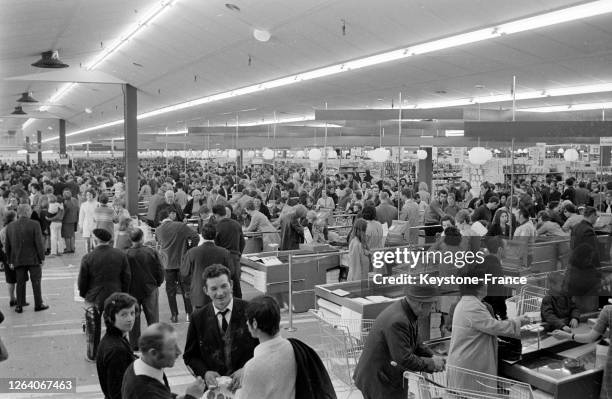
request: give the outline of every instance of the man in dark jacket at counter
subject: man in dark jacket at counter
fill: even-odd
[[[233,295],[237,298],[242,298],[242,294],[240,282],[241,280],[241,272],[240,259],[246,243],[240,223],[228,217],[227,211],[226,207],[219,205],[215,205],[212,209],[216,222],[215,226],[217,233],[214,241],[217,246],[227,249],[230,253],[232,264],[227,266],[230,270],[232,275],[231,277],[233,284]]]
[[[444,359],[433,356],[432,351],[419,342],[417,325],[419,317],[426,317],[431,311],[432,304],[438,300],[437,291],[434,286],[426,285],[406,285],[406,297],[390,305],[377,317],[367,339],[365,346],[354,373],[355,386],[361,391],[365,399],[403,399],[407,397],[407,393],[403,379],[403,371],[431,373],[444,370]]]
[[[597,210],[593,207],[589,206],[584,209],[583,217],[585,218],[571,229],[571,249],[575,248],[579,245],[583,243],[590,245],[593,249],[593,257],[592,262],[594,267],[598,268],[601,267],[599,252],[599,246],[597,236],[593,227],[597,219]]]
[[[281,217],[280,221],[281,237],[280,250],[288,250],[299,249],[299,244],[304,242],[304,228],[302,224],[303,219],[306,217],[307,211],[306,207],[300,204],[300,205],[295,206],[293,212],[288,213]]]
[[[128,292],[130,287],[131,274],[126,255],[123,251],[112,247],[110,243],[112,239],[111,233],[104,229],[99,228],[93,230],[96,246],[93,251],[87,254],[82,258],[78,281],[78,289],[81,297],[91,306],[95,309],[93,313],[95,325],[94,336],[94,348],[97,348],[101,333],[101,317],[105,300],[112,294],[116,292]]]
[[[130,268],[131,276],[131,281],[129,292],[137,301],[141,310],[144,314],[148,325],[159,322],[159,293],[158,289],[164,281],[164,270],[158,253],[153,249],[143,245],[143,231],[138,228],[131,230],[129,237],[132,243],[132,247],[126,250],[126,254]],[[141,329],[140,324],[141,320],[140,313],[137,313],[135,321],[132,329],[130,332],[130,342],[134,350],[138,350],[137,344]]]

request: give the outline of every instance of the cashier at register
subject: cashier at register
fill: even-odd
[[[608,330],[612,329],[612,306],[608,305],[603,308],[594,327],[589,332],[577,334],[576,333],[559,330],[555,330],[552,334],[556,339],[563,340],[570,340],[582,343],[591,343],[596,341]],[[600,399],[612,399],[612,359],[611,354],[612,346],[609,346],[607,356],[601,388]]]

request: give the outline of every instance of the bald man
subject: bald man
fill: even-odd
[[[201,398],[206,387],[204,380],[200,376],[186,388],[185,396],[177,396],[171,392],[164,369],[174,366],[176,360],[182,353],[178,345],[178,339],[176,331],[171,325],[164,323],[155,323],[145,329],[139,339],[139,347],[142,354],[140,359],[136,359],[128,368],[124,374],[122,386],[122,399],[175,399],[192,399]]]
[[[161,221],[159,217],[161,210],[167,210],[169,215],[172,211],[176,213],[176,221],[182,222],[184,218],[184,214],[182,209],[176,201],[175,198],[175,194],[173,190],[167,190],[164,195],[164,202],[157,207],[155,221],[157,226]]]

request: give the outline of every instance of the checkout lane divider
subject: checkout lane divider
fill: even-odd
[[[311,258],[329,254],[340,255],[348,254],[349,250],[341,250],[339,251],[322,252],[310,254],[288,254],[288,288],[289,326],[284,328],[290,332],[294,332],[297,330],[294,326],[293,319],[293,302],[292,298],[293,294],[293,259],[300,259]],[[423,246],[417,245],[401,245],[403,246],[385,247],[373,249],[372,251],[386,251],[406,248],[411,249],[420,248]]]

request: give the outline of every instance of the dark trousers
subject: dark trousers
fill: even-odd
[[[19,266],[15,267],[17,286],[17,306],[23,306],[26,302],[26,284],[28,273],[30,278],[35,302],[35,307],[39,307],[43,305],[43,302],[41,290],[41,282],[42,270],[40,265],[34,265],[32,266]]]
[[[180,285],[181,293],[185,307],[185,311],[188,315],[192,313],[192,306],[189,297],[189,291],[190,289],[189,284],[186,284],[181,277],[179,269],[166,269],[165,273],[166,289],[170,309],[173,316],[178,314],[178,308],[176,299],[177,289]]]
[[[232,275],[231,279],[233,284],[233,295],[234,297],[242,299],[241,282],[241,270],[240,261],[241,255],[239,254],[231,253],[231,259],[233,260],[233,264],[229,268]]]
[[[130,331],[129,338],[132,348],[137,349],[138,347],[138,342],[141,332],[140,323],[141,325],[141,315],[143,312],[148,326],[159,321],[159,292],[156,287],[147,297],[138,301],[140,308],[136,316],[132,330]]]

